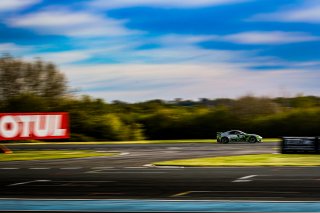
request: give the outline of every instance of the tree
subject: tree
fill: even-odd
[[[16,96],[8,98],[2,109],[5,112],[43,112],[50,111],[49,104],[44,98],[35,95],[33,94],[23,93]]]
[[[49,98],[55,98],[63,96],[67,93],[67,84],[66,79],[64,75],[58,71],[54,64],[45,62],[39,59],[33,62],[26,62],[22,60],[14,58],[9,55],[5,55],[0,58],[0,100],[5,101],[11,98],[18,96],[22,94],[32,94],[36,95],[40,97]]]
[[[263,116],[273,114],[279,112],[280,112],[280,108],[277,103],[268,98],[264,98],[264,97],[260,98],[251,96],[245,96],[235,101],[235,102],[231,108],[231,109],[235,115],[236,116],[244,120],[259,116]]]

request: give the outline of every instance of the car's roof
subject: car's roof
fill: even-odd
[[[231,130],[224,132],[226,133],[235,132],[233,131],[244,133],[243,131],[239,130]]]

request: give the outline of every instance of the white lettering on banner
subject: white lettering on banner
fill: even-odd
[[[65,135],[66,133],[66,129],[62,129],[60,128],[62,123],[62,116],[60,115],[52,115],[55,117],[54,121],[54,125],[53,130],[54,130],[52,135],[55,136]]]
[[[21,123],[22,121],[22,130],[21,137],[29,137],[30,135],[30,124],[32,121],[32,116],[19,116],[20,118]]]
[[[42,114],[38,115],[34,114],[28,115],[24,114],[20,115],[5,115],[1,114],[4,116],[0,116],[0,137],[4,139],[19,138],[47,138],[45,137],[52,138],[64,138],[68,137],[68,131],[66,123],[67,119],[64,114]],[[67,128],[63,128],[64,125]]]
[[[1,119],[0,126],[0,130],[4,138],[12,138],[17,136],[18,134],[19,129],[19,125],[14,118],[15,117],[9,116],[3,116]]]
[[[50,128],[49,123],[50,125],[50,119],[51,115],[37,115],[33,117],[35,118],[34,126],[34,130],[33,132],[35,136],[40,137],[44,137],[50,135]]]

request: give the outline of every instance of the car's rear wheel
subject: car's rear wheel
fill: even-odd
[[[248,141],[250,143],[256,143],[257,141],[258,140],[254,137],[250,137]]]
[[[229,141],[230,140],[226,137],[222,137],[224,138],[221,138],[221,143],[228,143]]]

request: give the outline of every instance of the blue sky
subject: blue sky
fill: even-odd
[[[0,5],[0,52],[7,53],[28,60],[39,57],[57,64],[60,70],[66,74],[72,87],[80,90],[80,94],[87,94],[107,100],[120,100],[133,102],[159,98],[169,100],[176,98],[190,99],[227,97],[234,98],[249,94],[259,96],[294,96],[298,94],[313,95],[320,95],[320,88],[318,82],[320,78],[320,0],[167,0],[1,0]]]

